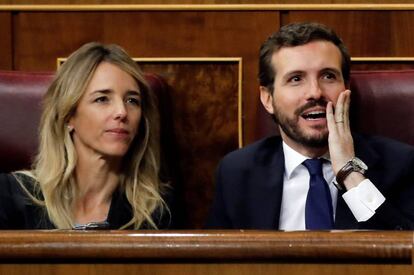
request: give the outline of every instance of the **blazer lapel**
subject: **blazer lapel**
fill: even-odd
[[[278,229],[281,204],[283,189],[284,161],[284,157],[282,143],[278,141],[277,145],[273,143],[273,148],[267,148],[267,153],[263,154],[262,159],[259,161],[260,165],[260,169],[258,169],[257,179],[262,179],[256,182],[255,187],[256,185],[255,195],[256,199],[255,204],[255,213],[253,225],[254,228],[263,229]]]
[[[342,197],[343,193],[344,192],[338,192],[337,204],[335,220],[334,228],[337,229],[358,229],[358,223],[354,216]]]

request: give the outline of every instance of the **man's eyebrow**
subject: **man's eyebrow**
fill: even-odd
[[[333,68],[327,67],[329,68],[325,68],[320,71],[323,72],[333,72],[339,75],[343,74],[341,72],[341,71],[335,68]]]

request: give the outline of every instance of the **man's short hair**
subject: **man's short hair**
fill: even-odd
[[[275,72],[271,62],[273,54],[283,47],[293,47],[307,44],[308,43],[319,40],[331,42],[338,47],[341,53],[342,59],[341,69],[345,84],[349,84],[350,74],[350,56],[347,49],[342,41],[333,30],[322,24],[311,22],[303,22],[301,23],[294,23],[283,26],[278,32],[272,34],[262,45],[260,49],[259,68],[259,77],[260,85],[268,88],[269,92],[273,93],[273,86],[276,72]]]

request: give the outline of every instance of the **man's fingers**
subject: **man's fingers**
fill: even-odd
[[[346,97],[344,92],[341,92],[338,98],[335,108],[335,122],[338,123],[343,123],[344,121],[344,109],[345,97]]]
[[[332,102],[328,102],[326,109],[326,113],[327,123],[328,129],[330,133],[335,130],[335,123],[336,125],[334,114],[333,108],[333,104]]]
[[[345,93],[345,100],[343,108],[343,114],[345,122],[345,126],[347,127],[348,130],[350,127],[349,119],[349,115],[351,96],[351,92],[350,90],[346,90]]]

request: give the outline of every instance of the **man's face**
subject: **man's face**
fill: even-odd
[[[299,146],[312,147],[323,147],[327,145],[328,133],[326,114],[326,104],[331,100],[335,105],[340,93],[345,90],[345,86],[342,74],[341,65],[341,54],[339,50],[333,43],[326,41],[314,41],[304,45],[293,47],[284,47],[272,55],[272,64],[276,73],[273,94],[268,93],[267,88],[261,86],[261,100],[268,112],[274,115],[279,124],[282,137],[287,144],[294,148]]]

